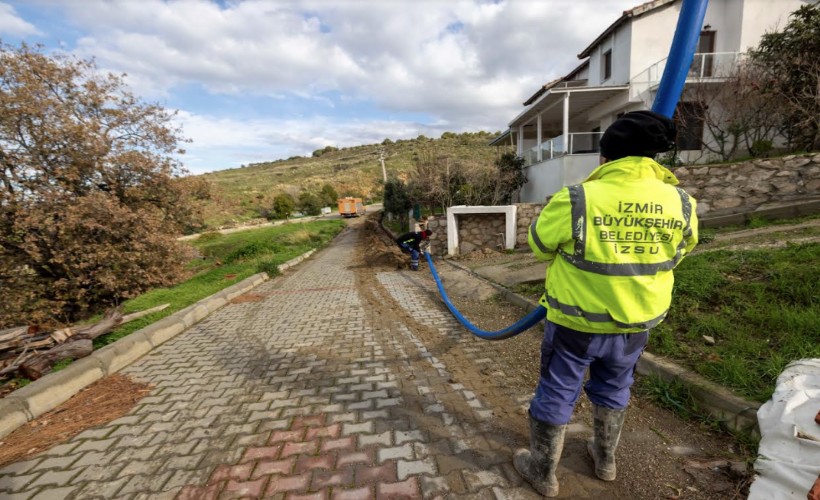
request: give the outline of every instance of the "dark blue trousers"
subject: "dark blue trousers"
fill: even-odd
[[[403,252],[410,254],[411,258],[411,269],[418,269],[420,256],[420,251],[408,245],[404,244],[399,244]]]
[[[648,340],[649,331],[630,334],[593,334],[576,331],[547,321],[541,349],[541,370],[539,383],[530,406],[530,414],[537,420],[552,425],[562,425],[569,423],[582,386],[593,404],[612,409],[622,409],[627,407],[635,368]],[[589,380],[582,384],[588,367],[590,376]]]

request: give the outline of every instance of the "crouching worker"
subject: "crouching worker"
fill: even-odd
[[[419,265],[419,259],[421,250],[420,246],[423,244],[429,244],[429,236],[432,235],[432,231],[426,228],[424,231],[416,232],[407,232],[398,237],[395,241],[404,253],[409,254],[411,258],[410,269],[417,272]]]
[[[697,220],[694,199],[675,185],[679,183],[671,172],[651,159],[657,154],[672,149],[677,132],[671,119],[647,110],[624,114],[606,130],[600,141],[601,165],[580,184],[567,187],[556,193],[529,229],[528,243],[538,259],[550,262],[545,289],[539,303],[547,309],[546,329],[542,343],[540,379],[529,408],[530,448],[516,451],[513,462],[518,473],[541,494],[549,497],[558,496],[559,486],[555,472],[563,449],[565,431],[583,386],[593,406],[593,439],[587,444],[597,478],[608,482],[616,479],[615,451],[620,437],[636,364],[647,343],[649,331],[665,318],[671,302],[674,268],[697,244]],[[589,379],[583,382],[588,367]]]

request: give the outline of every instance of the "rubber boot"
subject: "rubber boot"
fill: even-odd
[[[610,409],[593,404],[594,436],[588,443],[587,449],[594,462],[596,476],[600,479],[606,481],[614,481],[616,476],[615,451],[618,445],[625,416],[625,410]]]
[[[520,449],[516,451],[513,461],[515,469],[534,489],[546,497],[556,497],[559,492],[559,484],[555,473],[563,448],[566,425],[550,425],[539,421],[530,416],[530,449]]]

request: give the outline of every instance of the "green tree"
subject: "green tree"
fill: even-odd
[[[307,215],[320,215],[322,206],[323,206],[321,198],[317,195],[309,191],[303,191],[299,196],[298,204],[301,211]]]
[[[399,179],[391,178],[384,184],[384,194],[383,207],[385,212],[392,214],[403,220],[407,217],[407,212],[412,206],[407,187],[404,182]]]
[[[323,206],[327,206],[331,207],[335,206],[337,201],[339,197],[337,192],[334,187],[330,184],[324,184],[320,192],[319,196],[322,202]]]
[[[269,213],[269,218],[286,219],[294,212],[296,205],[295,199],[289,193],[279,193],[273,200],[271,211]]]
[[[505,152],[495,161],[495,165],[498,170],[498,177],[493,196],[492,204],[505,203],[511,203],[513,194],[523,186],[527,182],[527,178],[524,172],[524,159],[511,152]]]
[[[757,48],[748,52],[751,59],[764,72],[764,76],[759,83],[761,92],[770,99],[777,101],[781,105],[784,119],[781,123],[781,132],[789,139],[793,150],[814,150],[820,147],[820,57],[820,4],[813,3],[802,6],[791,14],[789,22],[782,31],[764,34]]]
[[[182,153],[180,131],[172,123],[173,116],[160,106],[142,102],[128,91],[120,76],[100,74],[93,63],[68,57],[44,55],[38,47],[0,45],[0,327],[34,323],[48,326],[80,320],[94,312],[155,287],[171,285],[183,276],[183,266],[189,259],[189,247],[176,241],[180,234],[197,225],[196,207],[189,201],[195,196],[207,196],[207,183],[183,182],[178,178],[185,172],[175,156]]]
[[[329,152],[336,151],[338,151],[338,148],[329,145],[325,147],[324,148],[313,151],[312,156],[315,158],[321,157],[323,155]]]

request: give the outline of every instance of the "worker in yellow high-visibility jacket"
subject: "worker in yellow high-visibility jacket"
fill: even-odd
[[[566,426],[571,417],[582,386],[593,404],[594,435],[588,446],[598,478],[611,482],[616,476],[614,454],[620,435],[636,364],[645,347],[650,329],[664,320],[671,302],[674,268],[697,244],[697,221],[695,200],[680,188],[674,175],[651,158],[674,147],[676,132],[674,121],[650,111],[637,111],[620,116],[605,132],[600,140],[601,165],[580,184],[564,188],[555,194],[529,229],[528,243],[538,259],[549,261],[545,292],[540,301],[547,310],[547,321],[541,351],[540,380],[529,409],[531,448],[517,451],[513,463],[520,474],[544,496],[557,496],[559,487],[555,472],[561,454]],[[582,384],[587,367],[591,373],[588,382]]]

